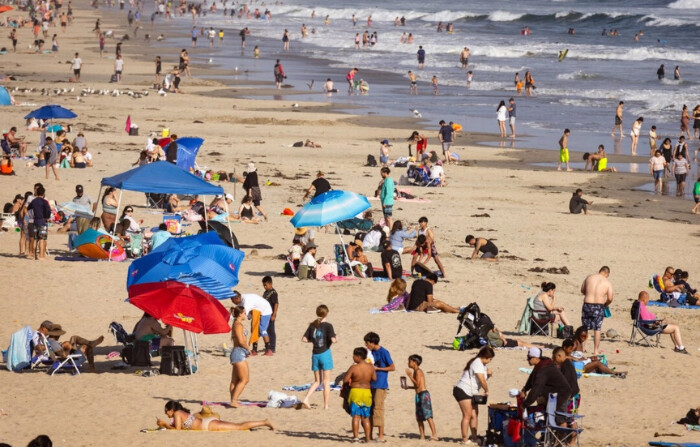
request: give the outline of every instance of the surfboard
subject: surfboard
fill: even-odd
[[[568,49],[565,49],[562,53],[561,51],[559,57],[558,55],[558,60],[559,62],[563,61],[566,57],[568,53]]]

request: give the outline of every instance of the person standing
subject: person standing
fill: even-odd
[[[161,58],[160,56],[156,56],[155,61],[155,80],[157,85],[160,86],[161,84],[161,70],[162,72]]]
[[[44,154],[44,159],[46,163],[45,167],[46,173],[45,178],[48,179],[49,177],[49,170],[51,169],[53,172],[56,180],[59,180],[58,173],[57,174],[56,164],[58,160],[58,150],[56,145],[53,141],[52,137],[46,137],[46,144],[43,146],[42,151]]]
[[[302,199],[304,201],[313,193],[312,199],[321,194],[331,190],[332,189],[330,183],[326,180],[322,171],[317,172],[317,178],[314,180]]]
[[[623,119],[623,115],[624,101],[620,101],[616,109],[615,118],[615,124],[610,135],[614,137],[616,129],[619,129],[620,139],[624,137],[622,126]]]
[[[276,340],[275,323],[279,306],[278,299],[278,293],[273,287],[273,282],[271,276],[266,276],[262,279],[262,283],[265,290],[262,296],[269,302],[272,309],[272,314],[270,318],[270,322],[267,330],[269,338],[269,350],[274,354],[276,351]]]
[[[656,126],[654,125],[650,127],[649,134],[650,156],[653,157],[657,147],[658,136],[656,130]]]
[[[631,155],[635,156],[640,135],[641,135],[641,129],[643,121],[643,117],[638,117],[632,125],[632,129],[630,133],[631,140]]]
[[[665,76],[665,73],[664,64],[661,64],[657,71],[657,76],[659,81],[663,80]]]
[[[426,53],[422,46],[419,46],[417,53],[418,69],[423,69],[425,60]]]
[[[94,213],[97,206],[97,202],[94,202],[90,196],[84,194],[83,186],[79,184],[75,188],[76,195],[73,199],[73,202],[82,206]],[[89,226],[90,218],[83,216],[78,215],[76,218],[76,226],[78,234],[82,234]]]
[[[514,98],[511,97],[509,100],[509,104],[507,108],[508,112],[509,124],[511,132],[511,138],[515,138],[515,133],[516,111],[516,107],[517,107],[515,103]]]
[[[694,184],[693,193],[695,204],[695,205],[692,211],[693,214],[697,214],[699,209],[700,209],[700,176]]]
[[[48,232],[48,220],[51,215],[51,209],[45,197],[45,190],[43,186],[39,186],[36,191],[36,197],[31,202],[28,207],[33,216],[33,234],[30,240],[30,248],[29,257],[38,260],[46,260],[46,248]],[[37,248],[35,244],[38,244],[38,257],[36,257]]]
[[[662,189],[664,173],[666,169],[667,163],[660,150],[656,150],[654,156],[650,160],[650,174],[653,176],[655,184],[654,192],[662,193]]]
[[[411,388],[415,389],[415,413],[419,429],[419,440],[425,440],[425,431],[424,422],[427,421],[431,430],[432,436],[428,439],[431,441],[439,441],[433,419],[432,401],[429,393],[426,387],[425,380],[425,374],[420,368],[422,361],[422,356],[415,354],[408,357],[408,367],[405,371],[412,384]]]
[[[560,154],[557,171],[561,171],[562,163],[565,163],[567,173],[572,171],[569,164],[568,138],[570,134],[570,131],[567,127],[564,132],[558,143],[560,147]]]
[[[288,51],[289,49],[289,43],[290,39],[288,30],[286,29],[285,28],[282,39],[283,45],[283,51]]]
[[[372,397],[370,387],[370,382],[376,379],[376,374],[372,366],[367,363],[367,349],[360,347],[354,349],[353,354],[353,360],[354,364],[348,369],[343,378],[343,386],[348,386],[350,389],[346,398],[352,420],[353,442],[359,442],[359,427],[361,423],[365,433],[365,443],[369,443],[371,434],[370,423],[370,415],[372,403]]]
[[[286,76],[283,69],[280,59],[277,59],[273,69],[277,89],[281,89],[282,83]]]
[[[380,174],[383,180],[381,188],[380,196],[383,214],[387,225],[390,229],[392,226],[392,220],[395,189],[395,185],[393,180],[390,176],[390,169],[385,166],[381,168]]]
[[[464,48],[460,54],[460,58],[461,66],[462,70],[467,68],[470,55],[470,51],[468,47],[464,47]]]
[[[372,395],[372,404],[370,424],[370,439],[372,439],[374,427],[378,427],[377,442],[385,442],[384,437],[384,430],[385,426],[384,419],[384,405],[389,387],[388,382],[388,373],[395,370],[395,365],[388,350],[379,345],[380,339],[379,335],[373,332],[369,332],[364,337],[365,347],[370,351],[374,361],[374,368],[376,375],[376,379],[370,382],[370,387]]]
[[[419,227],[417,232],[419,236],[423,234],[426,238],[426,243],[429,248],[430,254],[434,261],[438,267],[444,279],[446,276],[445,270],[440,260],[438,251],[436,247],[435,240],[435,235],[432,229],[428,227],[428,219],[425,215],[419,218]]]
[[[473,402],[475,396],[480,396],[479,391],[483,389],[483,395],[488,397],[489,391],[487,380],[492,374],[492,370],[485,368],[495,356],[494,350],[489,345],[481,348],[477,355],[467,362],[460,379],[457,384],[453,387],[453,396],[458,403],[462,414],[461,425],[462,445],[477,445],[478,421],[478,405]]]
[[[176,134],[172,134],[170,138],[170,142],[166,148],[165,153],[166,151],[166,161],[175,165],[177,162],[178,147],[177,138],[178,138]]]
[[[76,52],[74,58],[71,63],[71,65],[75,78],[75,82],[80,82],[80,80],[82,61],[80,57],[79,58],[79,53]]]
[[[504,101],[502,99],[497,107],[497,120],[499,128],[500,136],[501,138],[505,138],[507,135],[506,126],[506,122],[507,108]]]
[[[418,95],[417,84],[417,78],[415,74],[410,70],[408,70],[407,75],[408,75],[410,84],[409,85],[409,95],[413,94]]]
[[[117,82],[121,81],[121,80],[124,64],[121,54],[117,56],[116,55],[115,64],[115,70],[116,80]]]
[[[319,305],[316,309],[317,319],[310,324],[302,338],[302,343],[313,343],[312,354],[312,370],[314,373],[314,380],[302,402],[302,407],[309,408],[309,397],[314,394],[318,386],[323,382],[323,389],[324,409],[329,409],[330,385],[330,373],[333,369],[333,358],[330,349],[331,345],[337,342],[336,334],[332,325],[325,320],[330,310],[326,305]]]
[[[9,38],[11,39],[13,47],[13,52],[16,52],[17,40],[18,42],[17,36],[17,32],[16,28],[13,28],[10,33]]]
[[[581,286],[581,292],[584,296],[584,300],[581,319],[582,325],[588,329],[594,331],[594,349],[593,356],[599,355],[600,334],[605,313],[605,308],[609,306],[613,300],[614,294],[611,282],[609,280],[610,270],[608,266],[602,266],[598,273],[587,276]]]
[[[250,354],[250,350],[247,344],[247,333],[243,326],[243,322],[246,318],[246,312],[244,307],[239,305],[232,309],[232,316],[234,320],[232,327],[231,336],[233,344],[233,348],[229,358],[232,365],[232,374],[230,386],[230,406],[236,408],[240,408],[239,398],[249,381],[249,367],[246,359]]]
[[[245,28],[241,30],[239,34],[241,38],[241,48],[244,49],[245,47],[246,36],[250,34],[248,27],[245,27]]]
[[[445,164],[449,165],[451,160],[450,151],[450,147],[455,137],[455,132],[452,126],[446,124],[444,120],[439,121],[440,128],[438,134],[438,138],[441,143],[442,147],[442,151],[445,158]]]
[[[261,204],[262,199],[257,170],[253,162],[249,162],[247,168],[247,174],[242,188],[246,191],[246,194],[252,198],[255,207],[267,222],[268,218]]]
[[[259,295],[253,294],[241,294],[237,291],[233,291],[233,295],[230,298],[234,305],[239,306],[243,306],[246,314],[251,321],[251,333],[252,348],[249,355],[257,356],[257,342],[258,338],[255,335],[255,320],[252,312],[260,313],[259,321],[257,324],[257,334],[262,337],[264,341],[266,350],[264,356],[273,356],[269,346],[270,340],[268,330],[271,317],[273,312],[269,302]]]

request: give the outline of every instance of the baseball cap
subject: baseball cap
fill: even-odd
[[[225,196],[226,199],[228,200],[232,200],[234,199],[232,194],[228,193]]]
[[[528,358],[541,358],[541,356],[542,352],[540,348],[536,347],[530,347],[528,353]]]
[[[382,144],[386,145],[391,146],[390,142],[388,141],[390,140],[385,139],[381,141],[381,145]]]

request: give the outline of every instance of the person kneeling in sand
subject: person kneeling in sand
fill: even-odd
[[[497,257],[498,253],[498,249],[493,242],[484,238],[476,237],[472,235],[467,235],[464,241],[469,245],[474,247],[474,250],[471,256],[471,260],[475,260],[478,256],[480,251],[482,252],[481,259],[488,261],[495,261],[499,259]]]
[[[586,161],[585,170],[588,171],[590,170],[600,172],[611,172],[615,173],[618,170],[614,167],[607,167],[607,156],[603,145],[602,144],[598,146],[598,151],[596,154],[584,153],[583,158]]]
[[[269,419],[254,421],[248,421],[240,423],[229,422],[220,420],[219,414],[211,412],[210,408],[206,406],[198,413],[192,413],[189,409],[185,408],[177,401],[168,401],[165,406],[165,413],[169,420],[157,419],[157,425],[168,430],[190,430],[213,431],[225,431],[248,430],[261,427],[267,427],[274,431],[274,427]]]

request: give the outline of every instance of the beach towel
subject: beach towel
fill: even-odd
[[[669,442],[653,441],[649,441],[649,445],[652,446],[676,447],[700,447],[700,443],[683,443]]]
[[[266,407],[268,402],[264,401],[239,401],[239,405],[246,407],[258,407],[262,408]],[[230,404],[230,402],[220,402],[206,401],[202,401],[202,406],[221,406],[227,408],[234,408]]]
[[[700,309],[700,306],[694,305],[687,305],[669,306],[669,304],[664,302],[656,301],[649,301],[646,306],[661,307],[667,307],[685,309]]]
[[[259,329],[261,314],[258,310],[252,310],[251,312],[252,316],[251,321],[251,334],[249,343],[252,345],[253,343],[257,343],[260,338],[259,333]]]
[[[326,281],[353,281],[357,279],[355,277],[345,276],[340,276],[330,273],[326,274],[322,279]]]
[[[30,366],[31,357],[30,356],[30,345],[34,332],[31,326],[26,326],[12,334],[9,346],[7,350],[7,360],[6,365],[8,370],[16,372],[25,369]]]
[[[527,303],[517,327],[516,331],[521,334],[530,334],[531,326],[531,322],[532,308],[534,305],[534,300],[535,296],[528,297]]]
[[[98,259],[82,257],[83,256],[57,256],[53,259],[57,261],[76,262],[95,262],[99,261]]]
[[[288,391],[295,391],[299,392],[306,391],[311,387],[311,383],[300,385],[293,385],[283,386],[281,390]],[[341,386],[335,384],[331,384],[329,388],[333,391],[340,391]],[[323,391],[323,385],[321,385],[314,391]]]
[[[586,373],[581,375],[583,376],[581,377],[614,377],[614,375],[610,374],[590,373]],[[529,374],[533,371],[531,370],[533,369],[521,367],[523,368],[519,368],[519,371]]]

